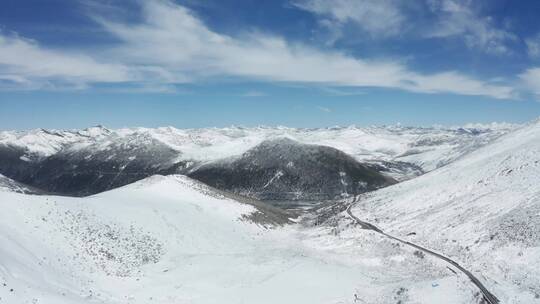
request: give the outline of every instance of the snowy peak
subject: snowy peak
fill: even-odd
[[[93,127],[82,129],[84,130],[76,131],[77,134],[87,137],[96,138],[100,138],[105,137],[110,135],[114,132],[113,131],[101,125],[98,125]]]

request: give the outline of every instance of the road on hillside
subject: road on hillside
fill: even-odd
[[[364,229],[371,230],[381,234],[389,238],[397,241],[417,249],[428,254],[445,261],[464,273],[481,292],[485,301],[489,304],[498,304],[499,302],[498,298],[488,291],[486,287],[482,284],[478,278],[474,276],[471,272],[464,268],[453,260],[445,256],[423,247],[402,239],[393,236],[386,233],[374,225],[370,223],[362,221],[351,212],[351,208],[354,204],[355,200],[346,210],[349,216]]]

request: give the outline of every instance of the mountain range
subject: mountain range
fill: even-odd
[[[80,130],[56,130],[6,131],[0,132],[0,172],[10,178],[51,193],[81,196],[94,194],[119,187],[155,174],[185,174],[205,181],[216,187],[258,198],[280,200],[301,200],[328,199],[355,194],[414,177],[442,166],[512,130],[516,125],[494,124],[454,128],[426,128],[394,127],[303,129],[279,128],[239,128],[182,130],[169,127],[153,129],[140,128],[111,130],[101,126]],[[235,170],[243,173],[234,179],[230,178]],[[285,164],[279,160],[283,157],[290,159]],[[296,146],[296,153],[287,152]],[[290,190],[278,185],[283,182]],[[247,165],[251,173],[246,175]],[[223,183],[225,177],[230,183]],[[320,161],[315,158],[326,158]]]

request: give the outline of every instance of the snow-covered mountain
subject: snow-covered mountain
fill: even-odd
[[[280,138],[288,138],[302,143],[328,146],[342,151],[375,170],[399,180],[407,179],[444,165],[485,144],[514,128],[514,125],[495,124],[484,126],[470,126],[462,128],[427,128],[389,127],[304,129],[282,128],[241,128],[237,127],[218,129],[176,129],[171,127],[154,129],[140,128],[110,130],[101,126],[80,130],[63,131],[41,129],[23,132],[7,131],[0,132],[0,173],[13,179],[52,192],[74,195],[86,195],[114,188],[156,174],[188,173],[192,169],[204,164],[239,156],[265,141]],[[262,184],[268,183],[274,177],[270,176]]]
[[[425,128],[413,127],[389,126],[360,128],[356,126],[313,129],[301,129],[282,127],[268,127],[246,128],[239,127],[196,129],[177,129],[172,127],[154,128],[136,128],[111,130],[101,126],[78,130],[47,130],[41,129],[26,131],[0,131],[0,146],[10,146],[24,149],[23,159],[28,160],[50,156],[68,148],[75,150],[95,143],[93,150],[107,150],[114,143],[122,138],[126,138],[134,145],[145,144],[150,138],[156,140],[181,153],[183,160],[208,161],[239,155],[268,139],[287,137],[303,143],[330,146],[349,154],[362,161],[370,160],[401,161],[408,162],[419,166],[426,172],[450,162],[463,154],[479,147],[517,127],[511,124],[494,124],[484,125],[478,124],[452,128],[436,127]]]
[[[392,178],[382,175],[378,171],[360,163],[342,151],[326,146],[303,144],[287,138],[280,138],[265,141],[239,156],[207,163],[190,171],[189,176],[220,189],[264,200],[294,201],[298,200],[311,201],[332,200],[350,196],[384,187],[396,183]]]
[[[359,217],[374,224],[388,233],[441,252],[460,261],[479,275],[503,303],[529,303],[540,302],[540,200],[540,122],[534,122],[500,138],[485,147],[481,148],[446,166],[414,179],[361,196],[360,201],[351,211]]]

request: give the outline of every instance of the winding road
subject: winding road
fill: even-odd
[[[389,238],[397,241],[417,249],[421,251],[431,255],[444,261],[450,264],[465,274],[480,291],[482,294],[485,301],[489,304],[497,304],[500,302],[498,298],[490,292],[481,282],[478,278],[474,276],[471,272],[464,268],[453,260],[445,256],[423,247],[407,241],[401,239],[388,234],[383,231],[374,225],[370,223],[362,221],[352,213],[351,208],[357,200],[355,199],[348,207],[346,210],[348,215],[357,223],[364,229],[371,230],[381,234]]]

